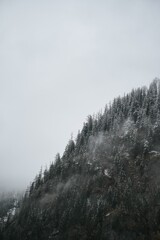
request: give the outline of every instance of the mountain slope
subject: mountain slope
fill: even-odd
[[[151,84],[149,88],[140,88],[121,98],[116,98],[110,106],[106,106],[104,113],[93,117],[89,116],[81,131],[74,142],[72,138],[68,143],[62,157],[58,154],[48,170],[42,171],[36,176],[35,180],[27,190],[19,212],[5,226],[3,230],[3,239],[30,240],[53,239],[62,240],[98,240],[110,239],[109,240],[137,239],[141,240],[146,239],[160,239],[160,174],[160,81],[156,78]]]

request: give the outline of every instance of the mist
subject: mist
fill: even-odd
[[[147,85],[156,77],[160,76],[159,68],[160,56],[160,17],[159,13],[160,5],[159,1],[144,0],[140,1],[114,0],[103,1],[87,0],[50,1],[22,0],[1,0],[0,5],[0,134],[0,188],[5,189],[25,188],[34,178],[41,168],[53,161],[57,152],[63,153],[66,145],[72,134],[74,138],[88,115],[95,113],[104,108],[105,104],[111,102],[113,98],[128,92],[133,88]]]

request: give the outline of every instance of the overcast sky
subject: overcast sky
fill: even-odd
[[[104,108],[105,104],[112,100],[119,95],[129,92],[133,88],[147,85],[156,77],[160,77],[160,0],[154,0],[62,0],[0,0],[0,187],[26,187],[38,172],[40,167],[50,163],[57,152],[63,153],[65,147],[72,133],[75,137],[88,115],[95,113]]]

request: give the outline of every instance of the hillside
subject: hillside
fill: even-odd
[[[89,116],[82,129],[78,134],[76,140],[70,139],[64,152],[63,156],[57,155],[54,162],[44,172],[40,171],[31,185],[26,192],[19,210],[5,225],[2,230],[3,240],[45,240],[49,239],[62,240],[143,240],[160,239],[160,80],[155,79],[148,88],[144,87],[133,90],[128,94],[123,97],[119,97],[115,99],[110,106],[106,106],[103,114],[100,113],[95,116]]]

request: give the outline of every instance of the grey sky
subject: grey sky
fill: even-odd
[[[115,97],[129,91],[133,88],[149,84],[153,78],[160,76],[160,13],[160,1],[152,0],[120,0],[62,0],[0,0],[0,187],[13,186],[26,186],[34,177],[42,165],[49,164],[57,152],[62,153],[72,132],[76,135],[88,115],[95,113],[101,109],[111,100]]]

